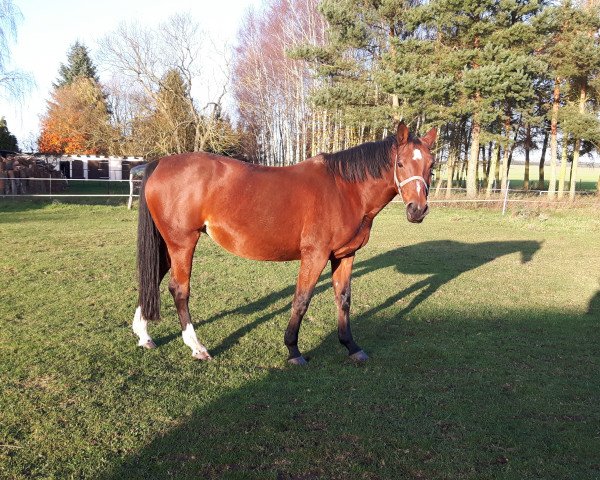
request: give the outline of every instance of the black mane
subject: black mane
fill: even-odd
[[[361,182],[367,179],[367,173],[373,178],[382,178],[383,173],[387,171],[391,167],[390,156],[390,151],[396,142],[394,136],[390,136],[381,141],[364,143],[349,149],[329,154],[323,154],[324,160],[330,172],[334,175],[338,176],[347,181],[352,182]]]

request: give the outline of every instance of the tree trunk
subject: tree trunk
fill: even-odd
[[[455,165],[456,163],[456,146],[455,141],[452,141],[450,147],[447,163],[446,174],[446,190],[445,197],[449,198],[451,197],[453,181]]]
[[[482,166],[483,179],[483,183],[487,185],[487,181],[489,168],[489,160],[486,156],[486,150],[485,146],[481,146]]]
[[[443,183],[443,180],[441,174],[441,165],[438,161],[438,163],[436,166],[436,173],[435,178],[437,179],[435,191],[434,196],[436,198],[438,197]]]
[[[545,186],[544,172],[545,160],[549,136],[548,130],[544,128],[544,138],[542,146],[540,159],[539,163],[538,178],[538,184],[537,188],[540,190],[544,190]]]
[[[556,176],[557,150],[557,134],[558,114],[560,98],[560,79],[556,77],[555,81],[553,95],[553,101],[551,123],[551,136],[550,140],[551,150],[550,175],[550,181],[548,191],[548,197],[553,199],[556,191]]]
[[[486,198],[490,198],[492,191],[496,174],[497,166],[498,161],[500,153],[499,144],[497,141],[494,145],[493,151],[491,155],[490,162],[490,170],[488,175],[488,179],[486,193]]]
[[[312,120],[311,118],[312,123],[311,136],[311,157],[317,156],[316,134],[317,125],[316,121],[317,121],[318,114],[314,105],[313,103],[312,113],[311,111]]]
[[[564,189],[566,176],[567,164],[567,159],[568,136],[569,135],[565,134],[562,142],[561,159],[557,195],[558,199],[562,199],[564,195]]]
[[[500,171],[501,169],[501,192],[504,194],[507,188],[508,182],[508,168],[509,152],[508,143],[504,149],[502,156],[502,161]]]
[[[515,130],[514,135],[513,141],[510,147],[510,151],[508,160],[507,171],[507,177],[510,172],[510,170],[512,163],[513,154],[516,147],[521,124],[520,125],[520,121]]]
[[[525,150],[525,166],[524,171],[523,190],[529,190],[530,170],[530,159],[531,137],[531,125],[528,123],[526,127]]]
[[[492,155],[493,148],[495,144],[494,142],[490,141],[488,144],[488,164],[487,169],[485,173],[486,183],[490,173],[490,166]]]
[[[473,123],[470,154],[467,166],[467,177],[466,181],[467,197],[470,198],[475,198],[477,194],[477,174],[479,150],[480,132],[481,128],[477,114],[474,118]]]
[[[327,138],[328,116],[328,112],[326,108],[323,112],[322,123],[321,128],[322,126],[321,146],[320,151],[326,153],[330,152],[329,147],[329,142]]]
[[[578,178],[578,164],[580,152],[581,144],[581,138],[576,138],[573,154],[572,171],[570,189],[570,200],[574,200],[575,198],[577,178]],[[580,93],[579,112],[582,116],[585,112],[585,106],[587,90],[585,81],[581,86]]]
[[[510,148],[510,131],[511,127],[510,118],[510,113],[505,120],[504,130],[505,129],[506,142],[503,154],[503,158],[501,168],[501,191],[504,193],[506,190],[508,183],[509,160]]]

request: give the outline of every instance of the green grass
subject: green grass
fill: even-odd
[[[577,176],[578,180],[577,185],[577,191],[596,191],[600,174],[600,168],[589,166],[579,166]],[[510,168],[509,175],[510,185],[511,189],[521,189],[523,186],[523,181],[525,169],[524,165],[513,164]],[[539,176],[539,172],[537,163],[538,159],[530,165],[530,188],[537,189]],[[545,185],[544,189],[548,189],[550,173],[550,167],[546,164],[545,171]],[[570,184],[570,164],[568,164],[567,175],[565,189],[568,192]],[[445,180],[446,176],[446,170],[444,165],[441,172],[441,178]],[[481,180],[484,177],[482,168],[480,165],[479,174]],[[556,174],[558,181],[559,168],[557,168]]]
[[[89,206],[4,202],[0,212],[0,478],[88,478],[367,479],[600,478],[600,214],[592,210],[533,212],[516,210],[503,217],[497,211],[435,208],[422,226],[408,224],[399,205],[391,205],[376,219],[371,241],[358,255],[353,283],[353,329],[356,340],[372,357],[366,365],[351,365],[335,335],[335,311],[327,272],[322,277],[300,333],[300,346],[311,359],[307,368],[288,367],[283,339],[298,264],[259,263],[236,258],[202,238],[194,263],[191,306],[199,337],[216,357],[212,363],[195,363],[180,337],[174,309],[163,285],[163,320],[150,328],[159,348],[150,352],[138,349],[129,325],[137,302],[134,270],[136,213],[119,206]]]
[[[117,194],[122,195],[128,195],[130,191],[129,182],[120,181],[98,180],[81,180],[74,179],[69,180],[68,187],[62,193],[73,195],[87,195],[91,194],[100,195],[113,195]]]

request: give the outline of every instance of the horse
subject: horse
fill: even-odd
[[[140,346],[149,349],[157,347],[147,331],[148,321],[160,319],[160,282],[170,270],[169,290],[175,303],[184,342],[197,360],[212,360],[210,353],[196,336],[188,305],[193,255],[202,232],[227,251],[244,258],[266,261],[301,261],[288,325],[284,335],[289,364],[303,365],[307,363],[298,346],[299,329],[310,302],[316,284],[327,263],[331,263],[333,289],[337,308],[338,339],[347,349],[351,360],[364,363],[369,357],[354,340],[350,329],[351,273],[356,252],[367,244],[374,218],[398,193],[405,202],[407,221],[421,223],[430,210],[427,201],[434,163],[431,150],[438,132],[434,127],[422,138],[410,134],[408,127],[400,121],[394,134],[380,141],[370,142],[332,154],[321,154],[294,165],[282,167],[266,167],[204,152],[172,155],[147,165],[140,191],[137,252],[139,296],[132,327]]]

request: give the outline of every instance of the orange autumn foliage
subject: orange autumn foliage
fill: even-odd
[[[48,109],[42,120],[42,129],[38,144],[38,148],[41,153],[68,154],[107,154],[112,132],[105,101],[101,89],[91,78],[78,78],[72,83],[56,89],[48,103]]]

